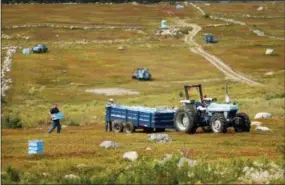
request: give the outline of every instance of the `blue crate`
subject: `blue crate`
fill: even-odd
[[[60,120],[64,118],[64,114],[61,112],[53,114],[52,114],[51,118],[52,116],[52,120]]]
[[[30,140],[28,143],[28,154],[42,154],[43,152],[44,144],[42,140]]]

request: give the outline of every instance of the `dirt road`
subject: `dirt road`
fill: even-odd
[[[200,25],[188,23],[184,20],[179,19],[175,19],[176,24],[180,26],[187,27],[191,27],[193,28],[191,32],[186,36],[184,40],[190,47],[190,51],[203,57],[221,71],[228,77],[233,80],[242,82],[246,83],[250,85],[261,85],[261,84],[250,79],[234,71],[228,66],[220,59],[208,53],[198,44],[194,41],[194,37],[201,29]]]

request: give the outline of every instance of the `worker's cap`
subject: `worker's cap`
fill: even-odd
[[[109,102],[113,102],[115,101],[111,98],[110,100],[109,98]]]

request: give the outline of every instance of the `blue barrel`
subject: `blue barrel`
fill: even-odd
[[[208,43],[212,43],[213,41],[213,36],[211,35],[206,35],[205,37],[205,41]]]
[[[161,23],[161,28],[167,28],[167,21],[166,20],[162,20]]]
[[[42,140],[30,140],[28,143],[28,153],[29,155],[34,154],[43,154],[43,150],[44,144]]]

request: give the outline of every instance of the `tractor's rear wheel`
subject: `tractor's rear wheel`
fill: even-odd
[[[129,122],[127,122],[124,126],[124,131],[127,133],[131,133],[135,132],[135,127],[133,123]]]
[[[113,131],[118,133],[123,131],[124,125],[123,127],[123,122],[118,120],[114,120],[113,122],[112,120],[112,129]]]
[[[223,114],[219,113],[214,114],[211,118],[210,121],[211,128],[214,133],[226,133],[227,131],[226,119],[225,119]]]
[[[234,120],[235,120],[234,123],[234,128],[236,132],[249,132],[251,127],[251,123],[249,118],[247,114],[243,113],[240,113],[236,114],[236,116]]]
[[[190,133],[195,133],[196,131],[195,121],[195,117],[194,113],[187,111],[183,108],[179,108],[175,113],[174,120],[175,127],[177,131],[181,132]]]

